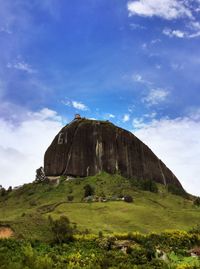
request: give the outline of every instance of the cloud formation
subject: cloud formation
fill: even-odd
[[[184,188],[190,193],[195,194],[200,196],[200,168],[199,164],[200,148],[200,142],[199,138],[200,134],[200,128],[199,121],[200,117],[199,110],[190,114],[190,116],[185,117],[181,118],[153,120],[153,121],[147,124],[141,121],[139,122],[138,129],[133,133],[150,147],[159,158],[172,170],[182,183]]]
[[[115,117],[115,115],[110,113],[106,113],[104,116],[104,119],[114,119]]]
[[[23,60],[22,62],[18,62],[11,64],[13,63],[9,63],[7,64],[7,68],[13,69],[12,68],[19,70],[24,71],[30,74],[35,73],[36,73],[36,69],[35,71],[29,64],[24,62]]]
[[[165,101],[169,95],[169,91],[165,90],[167,89],[157,88],[159,89],[151,89],[149,93],[146,97],[144,97],[142,101],[146,103],[151,106],[151,105],[155,105]]]
[[[14,122],[9,122],[0,117],[0,166],[1,174],[0,185],[7,187],[11,185],[14,186],[19,185],[23,183],[33,181],[35,176],[35,170],[39,167],[43,165],[43,159],[44,153],[47,148],[54,137],[61,128],[62,126],[62,120],[56,111],[51,110],[47,108],[43,108],[42,110],[36,112],[28,111],[26,113],[26,118],[20,123],[16,125]]]
[[[190,24],[190,31],[186,30],[182,31],[184,30],[173,30],[169,28],[167,28],[163,29],[163,34],[172,38],[173,37],[181,38],[185,38],[189,39],[196,38],[200,36],[200,23],[196,22],[194,22]]]
[[[125,114],[123,117],[122,121],[124,122],[124,123],[129,121],[130,119],[130,115],[129,114]]]
[[[183,17],[192,17],[192,13],[190,9],[185,5],[183,1],[173,0],[164,0],[166,1],[160,0],[139,0],[135,1],[129,1],[127,5],[127,7],[129,12],[129,16],[136,15],[138,15],[147,17],[151,17],[155,16],[163,18],[169,20],[175,19]]]
[[[187,34],[188,33],[178,30],[174,30],[167,28],[166,27],[163,31],[163,34],[167,36],[172,37],[184,38]]]
[[[66,101],[62,101],[63,104],[69,107],[72,107],[78,110],[84,111],[88,111],[90,109],[83,103],[78,101],[72,100],[68,100]]]
[[[156,17],[161,18],[168,21],[171,21],[179,19],[180,22],[182,18],[182,25],[181,29],[164,28],[162,32],[167,36],[172,37],[181,38],[185,38],[189,39],[199,37],[200,35],[200,25],[198,17],[198,14],[200,10],[200,1],[196,0],[185,0],[181,1],[177,0],[133,0],[128,2],[127,7],[130,17],[135,15],[145,17]]]

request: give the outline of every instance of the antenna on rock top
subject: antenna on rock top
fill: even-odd
[[[81,119],[81,118],[80,114],[75,114],[75,115],[74,119],[77,120]]]

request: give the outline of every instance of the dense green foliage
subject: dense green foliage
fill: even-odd
[[[174,185],[170,184],[168,186],[168,191],[173,194],[182,196],[183,197],[187,198],[188,196],[188,195],[185,191]]]
[[[154,193],[158,193],[158,189],[157,185],[154,181],[146,179],[147,180],[141,180],[143,179],[139,180],[138,180],[134,182],[136,186],[140,189],[145,191],[149,191]]]
[[[53,235],[53,239],[55,243],[63,243],[74,240],[73,239],[73,236],[74,230],[70,223],[69,219],[65,216],[61,216],[59,219],[53,220],[50,216],[49,219],[51,228]]]
[[[148,235],[144,235],[139,233],[119,234],[115,234],[105,237],[103,236],[99,237],[95,235],[77,235],[72,242],[68,240],[65,244],[46,244],[28,240],[17,241],[13,239],[5,240],[0,240],[0,269],[49,269],[53,268],[64,269],[81,269],[79,268],[92,269],[94,268],[101,269],[196,269],[200,268],[200,259],[189,257],[188,250],[194,246],[200,244],[200,234],[192,232],[189,233],[178,231],[172,232],[164,232],[160,234],[152,233]],[[124,245],[126,248],[122,249]]]
[[[196,246],[200,247],[200,230],[199,226],[189,230],[200,222],[200,211],[195,200],[177,192],[176,187],[172,186],[165,187],[148,180],[128,180],[118,175],[111,175],[103,173],[93,177],[72,179],[68,180],[62,177],[59,185],[53,185],[43,181],[25,185],[18,189],[6,191],[0,197],[0,226],[9,227],[14,231],[14,239],[0,240],[0,269],[49,269],[53,268],[64,269],[77,269],[81,268],[94,269],[200,269],[199,259],[191,257],[188,251]],[[162,232],[166,229],[181,229],[189,231],[174,231]]]
[[[90,186],[92,185],[86,184],[84,187],[84,197],[92,196],[94,193],[94,189]]]
[[[200,197],[197,197],[194,201],[194,205],[199,206],[200,206]]]

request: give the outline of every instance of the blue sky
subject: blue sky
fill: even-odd
[[[1,184],[6,186],[20,184],[33,179],[35,169],[41,164],[44,151],[61,126],[70,121],[77,112],[86,117],[98,119],[109,119],[116,124],[132,131],[153,149],[156,154],[174,171],[188,191],[200,194],[196,188],[200,187],[198,162],[200,151],[199,137],[200,103],[199,87],[200,83],[200,0],[132,0],[128,1],[100,0],[64,0],[35,0],[29,1],[25,0],[7,1],[0,0],[0,114],[0,133],[1,137],[0,150],[1,170],[4,171],[4,179]],[[14,176],[9,175],[9,167],[10,161],[16,163]],[[27,179],[24,174],[26,170]]]

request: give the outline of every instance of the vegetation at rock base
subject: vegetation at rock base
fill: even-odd
[[[179,195],[173,195],[162,185],[156,184],[157,193],[144,190],[137,180],[133,179],[129,180],[124,178],[120,175],[111,175],[103,173],[93,177],[81,178],[76,178],[68,180],[62,177],[59,185],[54,185],[43,182],[38,182],[26,184],[19,188],[6,193],[4,196],[0,196],[0,224],[4,224],[8,225],[14,230],[17,237],[31,239],[44,240],[51,237],[50,229],[48,225],[48,217],[51,216],[53,220],[59,219],[61,215],[66,216],[70,219],[73,225],[77,224],[80,231],[90,230],[89,232],[97,234],[101,231],[104,233],[136,231],[147,233],[152,231],[161,232],[165,229],[180,229],[187,230],[200,223],[200,210],[193,202],[194,199],[187,199]],[[85,199],[85,186],[89,185],[93,192],[89,204]],[[122,198],[130,195],[133,199],[133,203],[125,203]]]
[[[199,206],[200,208],[200,197],[197,197],[194,201],[194,205]]]
[[[92,196],[94,193],[94,189],[90,186],[92,185],[86,184],[84,187],[84,197]]]

